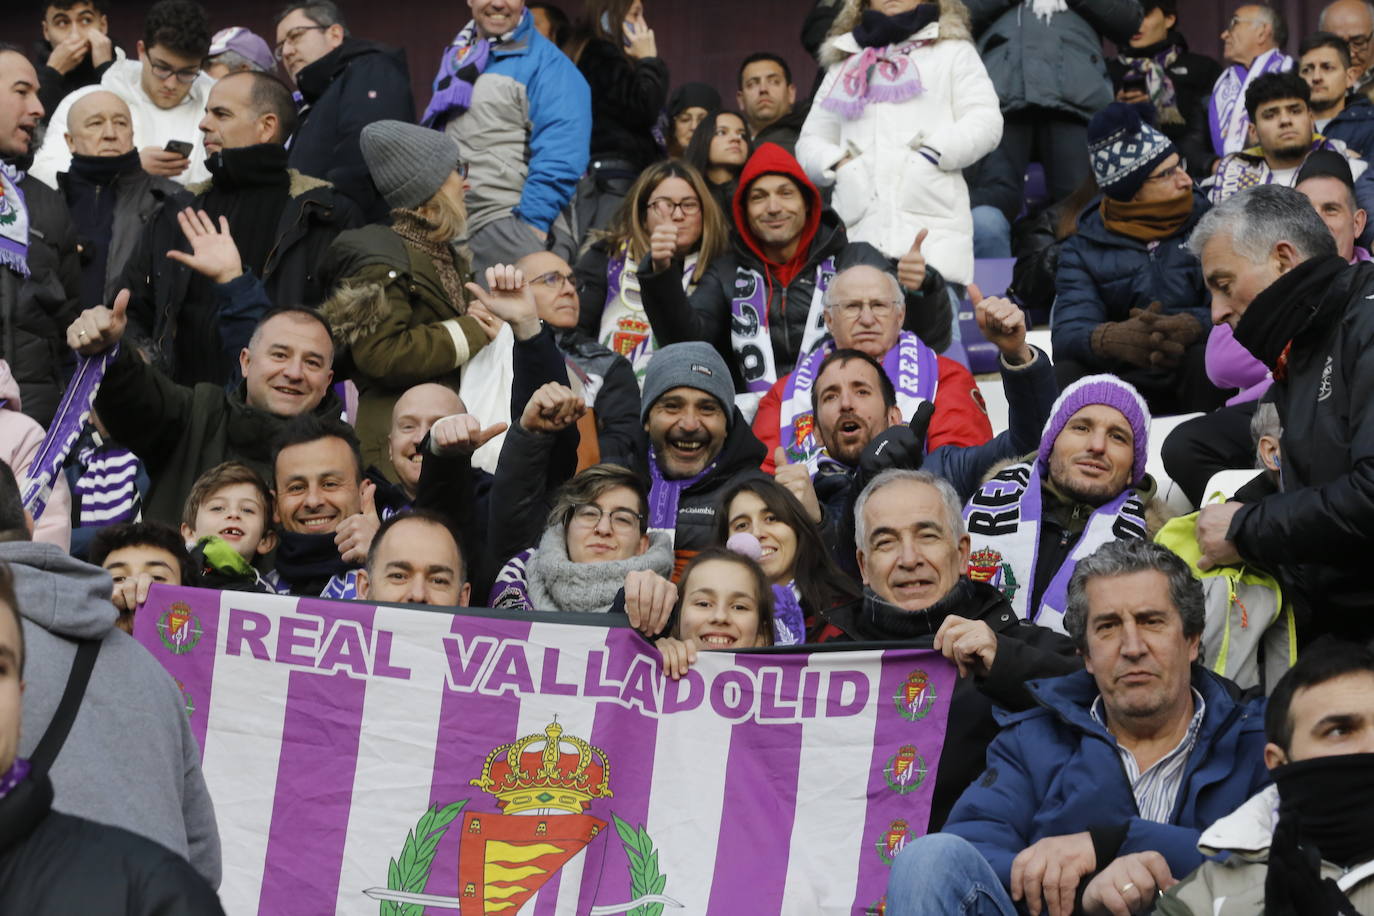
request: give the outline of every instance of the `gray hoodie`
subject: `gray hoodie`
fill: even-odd
[[[31,755],[51,720],[68,680],[76,646],[71,639],[100,639],[103,643],[78,714],[51,771],[55,810],[129,830],[159,843],[185,857],[216,888],[221,880],[221,852],[213,805],[201,770],[199,747],[190,729],[182,696],[173,680],[148,651],[115,626],[111,578],[103,569],[76,560],[51,544],[0,541],[0,559],[13,569],[26,646],[21,756]]]

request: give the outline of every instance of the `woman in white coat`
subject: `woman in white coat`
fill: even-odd
[[[822,49],[821,61],[829,67],[796,146],[797,159],[817,185],[834,187],[832,206],[847,227],[849,241],[868,241],[890,257],[899,258],[915,248],[950,281],[965,285],[973,279],[972,222],[967,188],[960,171],[997,147],[1003,129],[997,94],[971,39],[967,9],[957,0],[846,0]]]

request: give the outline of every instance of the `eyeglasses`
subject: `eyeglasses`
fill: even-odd
[[[627,508],[617,508],[609,511],[610,522],[613,529],[622,533],[638,532],[643,516]],[[607,511],[593,502],[574,507],[570,520],[585,528],[596,528]]]
[[[1345,39],[1351,50],[1358,51],[1363,51],[1368,48],[1372,40],[1374,40],[1374,32],[1366,34],[1351,36]]]
[[[851,320],[858,320],[866,307],[876,318],[883,319],[893,314],[899,304],[890,300],[860,300],[834,304],[828,307],[833,311],[840,313],[845,318]]]
[[[563,273],[556,271],[551,271],[531,278],[529,282],[542,284],[552,289],[558,290],[565,282],[576,291],[580,293],[582,285],[573,273]]]
[[[148,61],[151,72],[160,81],[164,81],[174,74],[179,82],[188,85],[194,83],[201,71],[199,67],[192,67],[178,70],[163,63],[158,62],[150,57]]]
[[[455,171],[459,174],[460,178],[466,180],[469,173],[469,163],[460,160],[455,165]]]
[[[313,25],[296,27],[288,31],[283,39],[274,46],[274,58],[281,63],[283,59],[283,49],[288,44],[295,45],[306,32],[314,30],[323,31],[327,30],[330,26]]]
[[[1242,18],[1234,15],[1228,22],[1227,31],[1233,30],[1240,24],[1249,23],[1253,24],[1262,22],[1262,20],[1258,20],[1247,18]]]
[[[649,201],[648,208],[654,211],[661,217],[670,218],[675,210],[680,210],[684,216],[693,216],[701,211],[701,202],[695,198],[689,198],[678,201],[674,201],[668,198],[660,197]]]
[[[1158,174],[1149,176],[1144,180],[1147,182],[1169,180],[1179,175],[1186,174],[1186,164],[1181,160],[1176,165]]]

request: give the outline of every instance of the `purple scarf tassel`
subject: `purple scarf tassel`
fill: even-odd
[[[799,645],[805,642],[805,616],[797,597],[791,585],[772,585],[774,597],[774,645],[779,646]]]
[[[433,95],[421,121],[422,126],[440,128],[446,122],[465,113],[471,106],[475,82],[485,69],[490,58],[491,42],[484,38],[475,39],[475,28],[470,23],[446,50],[433,85]]]
[[[905,42],[882,49],[868,47],[844,63],[844,71],[833,84],[830,92],[821,104],[847,120],[859,118],[869,103],[899,103],[920,95],[925,91],[919,70],[906,52],[929,42],[916,42]]]
[[[41,443],[26,475],[23,490],[23,503],[35,521],[42,515],[51,492],[52,486],[68,455],[80,436],[104,375],[120,349],[118,344],[93,357],[78,356],[78,371],[66,388],[56,415]]]

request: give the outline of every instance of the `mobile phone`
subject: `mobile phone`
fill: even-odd
[[[1128,73],[1121,79],[1121,91],[1130,91],[1147,92],[1147,85],[1145,76],[1137,73]]]
[[[171,140],[164,147],[165,151],[179,155],[185,158],[189,158],[193,148],[193,144],[189,142],[180,140]]]

